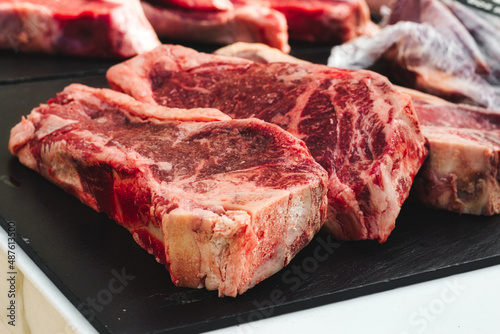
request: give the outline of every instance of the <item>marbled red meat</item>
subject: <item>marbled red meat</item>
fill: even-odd
[[[415,177],[412,187],[412,196],[430,207],[463,213],[482,215],[500,214],[500,112],[470,105],[452,103],[428,94],[402,87],[396,87],[401,91],[411,97],[423,134],[429,142],[429,154],[419,172]],[[216,54],[253,59],[261,63],[282,62],[304,63],[305,62],[264,45],[243,43],[237,43],[215,51]]]
[[[54,53],[88,57],[113,57],[124,58],[133,56],[145,51],[149,51],[160,44],[157,35],[145,17],[138,0],[117,1],[105,0],[96,0],[86,1],[82,0],[66,1],[51,0],[47,1],[37,0],[5,0],[0,2],[0,48],[24,52]]]
[[[218,109],[235,118],[255,117],[278,125],[304,141],[314,157],[329,173],[328,197],[329,201],[329,216],[325,225],[337,238],[350,240],[371,239],[385,241],[394,227],[396,218],[409,192],[412,182],[426,155],[425,141],[419,129],[418,122],[409,97],[396,90],[387,79],[373,72],[341,70],[322,65],[282,63],[259,64],[248,60],[205,54],[179,46],[166,45],[110,68],[107,75],[111,87],[129,94],[141,101],[178,108],[210,107]]]
[[[174,109],[140,103],[127,95],[107,89],[99,89],[73,84],[48,102],[36,108],[11,131],[9,149],[25,164],[78,198],[93,209],[103,212],[129,230],[137,242],[167,267],[175,285],[218,290],[221,296],[236,296],[281,269],[308,243],[320,228],[326,215],[326,191],[327,173],[312,158],[304,143],[277,126],[256,119],[232,120],[220,111],[212,109]]]

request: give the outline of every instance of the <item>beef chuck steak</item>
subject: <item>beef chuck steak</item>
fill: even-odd
[[[351,240],[374,239],[384,242],[393,229],[401,207],[408,195],[414,177],[426,157],[427,149],[410,98],[396,90],[385,77],[369,71],[352,71],[331,68],[323,65],[283,63],[260,64],[249,60],[199,53],[183,46],[165,45],[108,69],[107,77],[111,87],[129,94],[141,101],[179,108],[209,107],[216,108],[235,118],[255,117],[278,125],[304,141],[314,157],[329,173],[328,193],[329,213],[325,228],[340,239]]]
[[[0,48],[24,52],[53,53],[90,57],[116,57],[121,58],[130,57],[160,45],[157,35],[146,18],[138,0],[110,0],[92,1],[75,0],[69,1],[47,0],[5,0],[0,2]]]
[[[126,95],[107,89],[99,90],[73,83],[46,104],[34,109],[29,116],[11,130],[9,149],[25,164],[69,192],[94,209],[105,213],[129,230],[136,241],[169,269],[172,280],[176,285],[217,290],[221,296],[234,296],[245,291],[282,268],[301,249],[308,243],[320,228],[326,215],[326,172],[311,156],[304,143],[277,126],[256,119],[234,120],[217,110],[207,109],[181,110],[143,104]]]

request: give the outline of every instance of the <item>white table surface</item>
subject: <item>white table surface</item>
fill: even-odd
[[[332,333],[336,334],[357,333],[410,334],[416,333],[437,334],[447,333],[496,334],[500,333],[500,265],[490,267],[383,292],[331,304],[303,311],[288,314],[211,332],[212,334],[286,333]]]

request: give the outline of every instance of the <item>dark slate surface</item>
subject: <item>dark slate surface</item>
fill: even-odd
[[[104,74],[107,69],[110,66],[119,62],[118,60],[104,59],[89,59],[74,57],[68,57],[51,55],[29,54],[17,53],[10,50],[0,50],[0,85],[39,80],[43,80],[67,77],[76,77],[94,74]]]
[[[92,59],[54,55],[32,54],[20,53],[13,50],[0,50],[0,85],[61,78],[78,77],[103,74],[111,66],[121,61],[117,59]],[[299,58],[319,63],[326,63],[330,47],[320,47],[305,43],[298,44],[296,43],[291,54]],[[193,44],[185,46],[194,48],[202,52],[212,52],[220,46]]]
[[[500,216],[478,217],[437,211],[409,203],[404,206],[395,230],[384,245],[369,241],[337,243],[328,236],[320,234],[283,270],[237,298],[218,298],[216,292],[178,288],[172,285],[167,271],[135,243],[127,231],[103,215],[95,212],[19,163],[7,150],[10,128],[34,107],[52,97],[70,83],[77,82],[96,87],[106,87],[104,75],[86,76],[93,73],[94,68],[74,78],[66,78],[68,71],[57,80],[44,80],[56,64],[38,69],[40,76],[21,82],[0,85],[0,143],[0,214],[7,220],[15,223],[20,245],[100,333],[152,333],[205,331],[334,302],[500,263]],[[302,49],[295,54],[305,59],[321,61],[326,56]],[[0,224],[5,228],[6,220],[0,220]]]

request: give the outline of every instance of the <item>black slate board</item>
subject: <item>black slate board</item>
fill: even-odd
[[[104,74],[109,67],[122,61],[118,59],[94,59],[64,56],[60,55],[29,54],[16,52],[13,50],[0,50],[0,85],[62,78],[77,77]],[[294,43],[291,55],[313,62],[320,63],[326,63],[330,47],[328,46],[321,47],[305,43]],[[201,52],[212,52],[220,46],[200,44],[190,44],[185,46],[194,48]]]
[[[87,76],[93,74],[104,74],[109,67],[119,62],[119,60],[111,59],[90,59],[74,57],[68,57],[57,55],[47,55],[18,53],[10,50],[0,50],[0,85],[39,80],[45,80],[57,78]]]
[[[15,223],[19,244],[41,269],[94,326],[101,333],[133,333],[196,332],[210,330],[334,302],[500,263],[500,216],[478,217],[432,210],[412,203],[405,204],[397,223],[397,228],[384,245],[369,241],[336,243],[328,235],[320,234],[283,270],[237,298],[218,298],[215,292],[174,287],[166,270],[136,244],[128,232],[102,214],[95,212],[19,163],[6,149],[10,128],[34,107],[52,97],[70,83],[77,82],[96,87],[106,87],[104,75],[67,78],[62,79],[52,80],[25,80],[0,86],[0,142],[4,143],[0,150],[0,214],[7,220]],[[302,56],[316,58],[316,54],[305,51]],[[0,218],[0,223],[5,229],[7,222]]]

